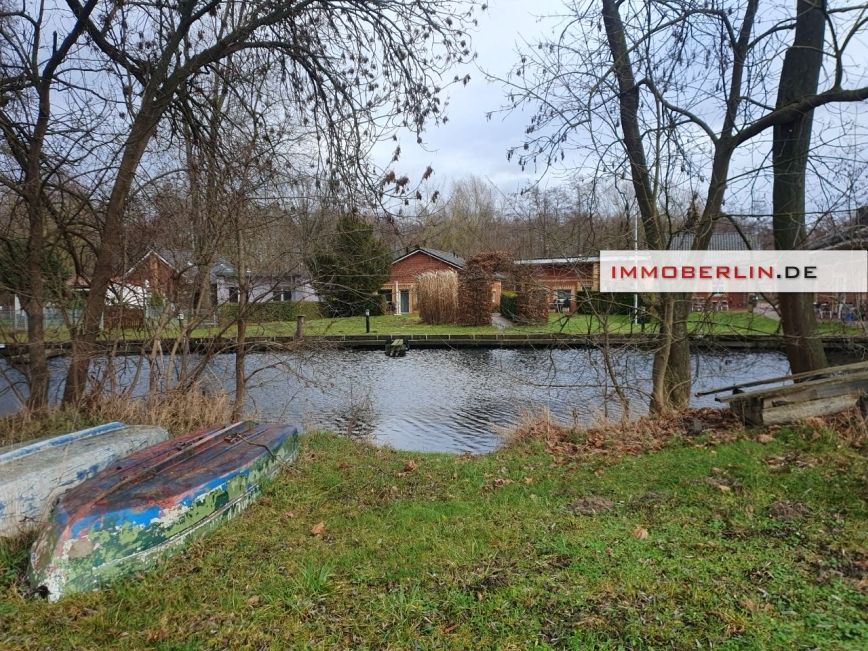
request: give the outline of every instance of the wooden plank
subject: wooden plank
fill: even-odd
[[[850,393],[830,398],[825,398],[778,406],[766,406],[763,410],[762,419],[764,425],[771,425],[782,424],[802,420],[806,418],[825,416],[834,414],[856,406],[863,394]]]
[[[856,386],[863,382],[868,380],[868,371],[839,377],[824,378],[806,382],[791,384],[781,387],[777,387],[763,391],[758,391],[727,396],[717,397],[715,401],[727,403],[749,398],[760,398],[767,399],[778,396],[784,396],[808,391],[819,387],[839,385],[843,387],[852,384]]]
[[[751,387],[788,380],[804,379],[811,377],[825,376],[864,369],[868,370],[868,361],[864,361],[850,364],[832,367],[827,367],[822,369],[794,374],[780,376],[737,384],[727,386],[695,393],[696,397]]]

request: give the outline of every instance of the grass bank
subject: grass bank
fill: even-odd
[[[771,435],[680,436],[678,428],[660,436],[651,426],[622,434],[536,432],[499,453],[479,457],[412,454],[373,447],[328,435],[305,436],[300,460],[277,479],[250,510],[157,569],[99,592],[71,597],[53,605],[27,596],[20,578],[27,550],[22,542],[0,546],[0,649],[161,649],[409,648],[476,649],[574,648],[862,649],[868,641],[866,585],[866,457],[829,427],[783,428]]]
[[[490,326],[431,325],[423,323],[417,314],[376,316],[370,318],[371,334],[420,334],[443,335],[451,334],[540,333],[560,333],[576,335],[600,334],[607,331],[613,334],[628,334],[654,331],[653,325],[643,327],[633,324],[630,315],[611,315],[602,319],[594,315],[551,313],[547,324],[531,326],[516,325],[503,329]],[[689,317],[689,328],[693,334],[726,335],[759,335],[780,334],[780,322],[764,315],[740,311],[726,312],[692,312]],[[365,317],[309,318],[305,323],[305,333],[310,336],[335,335],[360,335],[366,332]],[[293,337],[296,331],[295,320],[247,324],[248,336],[268,336]],[[823,321],[818,323],[818,333],[822,335],[859,335],[865,333],[861,327],[848,326],[838,321]],[[103,333],[106,340],[150,338],[154,333],[146,329],[128,329],[121,331]],[[231,338],[236,335],[234,327],[224,330],[213,327],[196,328],[191,335],[195,337],[206,337],[219,333]],[[2,331],[0,336],[1,341],[26,341],[26,332]],[[47,332],[48,341],[67,341],[69,336],[65,329],[54,329]],[[163,331],[163,338],[174,338],[180,333],[176,326]]]

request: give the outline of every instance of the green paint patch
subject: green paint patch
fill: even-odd
[[[13,577],[0,586],[0,648],[239,649],[326,648],[427,648],[460,649],[590,648],[863,649],[868,642],[866,457],[831,430],[781,429],[770,444],[739,440],[718,446],[681,442],[656,453],[604,461],[590,457],[563,464],[534,441],[481,458],[414,454],[376,448],[325,435],[306,436],[296,465],[283,472],[243,514],[192,543],[176,557],[100,591],[73,595],[53,605],[27,596],[19,579],[22,542],[0,553],[0,575]]]

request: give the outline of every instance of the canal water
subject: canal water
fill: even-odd
[[[624,412],[624,403],[615,390],[601,352],[595,349],[547,350],[412,350],[403,358],[387,358],[382,352],[333,350],[305,353],[250,354],[248,358],[249,414],[261,420],[299,422],[306,430],[327,429],[401,449],[429,451],[484,452],[497,448],[504,432],[545,411],[564,424],[586,425],[606,419],[619,418]],[[704,352],[693,355],[694,391],[787,373],[789,368],[784,354],[774,352]],[[628,402],[630,418],[645,414],[651,373],[651,354],[632,349],[611,352],[611,367]],[[221,354],[211,361],[204,383],[212,389],[232,390],[234,356]],[[11,368],[0,366],[0,415],[14,411],[20,403],[8,385],[17,378]],[[116,386],[127,386],[132,381],[137,357],[114,359]],[[65,361],[61,358],[52,360],[52,396],[59,397]],[[135,393],[142,394],[148,385],[146,372],[140,374]],[[693,399],[696,406],[715,405],[712,397]]]

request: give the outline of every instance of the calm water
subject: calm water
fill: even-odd
[[[547,409],[559,422],[585,424],[604,418],[617,417],[623,412],[598,350],[411,350],[405,358],[388,358],[381,352],[331,350],[309,354],[250,354],[248,360],[250,413],[261,419],[299,422],[307,429],[326,428],[354,436],[368,436],[376,442],[408,450],[486,452],[499,446],[501,432],[516,426],[524,418]],[[694,392],[731,383],[786,373],[789,367],[783,354],[772,352],[698,354],[693,357]],[[613,366],[628,398],[631,417],[645,413],[651,366],[651,355],[631,350],[613,353]],[[206,381],[212,388],[232,389],[233,356],[221,355],[211,362]],[[0,367],[6,378],[0,391],[0,414],[16,410],[18,401],[8,387],[15,374],[7,367]],[[118,386],[129,386],[138,360],[131,357],[115,360],[114,376]],[[53,359],[53,397],[59,395],[64,359]],[[136,393],[142,393],[147,387],[147,370],[140,375]],[[714,405],[713,398],[694,399],[697,406]]]

